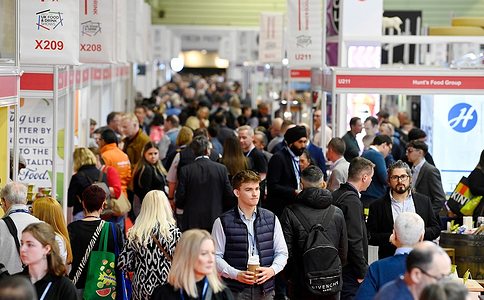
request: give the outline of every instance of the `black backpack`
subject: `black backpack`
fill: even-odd
[[[295,205],[287,207],[294,213],[296,217],[303,226],[308,234],[304,246],[302,253],[302,266],[303,276],[302,280],[305,290],[316,296],[326,296],[333,295],[341,291],[342,285],[341,275],[342,273],[342,266],[338,250],[333,244],[328,234],[327,229],[334,216],[335,208],[332,204],[328,210],[322,221],[317,223],[311,227],[302,213]]]

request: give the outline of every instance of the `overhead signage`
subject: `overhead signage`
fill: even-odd
[[[355,75],[336,75],[336,88],[351,89],[435,89],[458,90],[484,90],[484,77],[458,76],[460,77],[446,76],[389,76],[377,75],[373,76]]]
[[[319,67],[321,64],[322,35],[321,14],[322,9],[320,0],[287,0],[287,50],[288,68],[304,68]]]
[[[84,0],[79,3],[80,7],[79,33],[80,49],[80,61],[84,63],[114,63],[116,60],[116,21],[117,12],[114,0],[107,0],[103,1],[95,0]]]
[[[79,0],[45,1],[20,1],[20,24],[21,22],[20,35],[21,55],[20,59],[22,64],[75,65],[79,64],[79,32],[76,30],[79,22]]]
[[[280,13],[261,13],[260,23],[259,46],[259,63],[276,63],[281,64],[283,57],[283,49],[284,27],[284,14]]]

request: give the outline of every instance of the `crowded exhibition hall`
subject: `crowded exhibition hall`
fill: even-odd
[[[427,2],[394,0],[207,0],[0,0],[0,162],[0,264],[0,300],[374,300],[484,300],[484,46],[484,0]]]

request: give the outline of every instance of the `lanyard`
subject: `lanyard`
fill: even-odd
[[[9,211],[9,215],[15,213],[21,212],[26,213],[28,214],[29,212],[27,210],[23,209],[18,209],[14,210],[10,212]]]
[[[202,294],[201,300],[203,300],[207,291],[208,287],[208,281],[207,277],[205,277],[203,289]],[[185,299],[183,292],[183,289],[180,289],[180,295],[182,299],[182,300],[186,300]],[[44,299],[39,299],[42,300]],[[206,299],[209,300],[211,299]]]
[[[49,282],[49,283],[45,289],[40,299],[38,300],[44,300],[45,297],[48,291],[52,284],[52,282]]]
[[[250,155],[252,151],[255,147],[253,147],[248,153],[247,151],[246,157],[250,157],[248,156]]]

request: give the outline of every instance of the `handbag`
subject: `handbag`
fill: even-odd
[[[128,199],[124,193],[125,192],[121,192],[120,198],[116,198],[112,197],[107,198],[107,205],[103,211],[102,214],[103,219],[108,219],[112,216],[123,216],[127,214],[131,209],[131,204]],[[102,166],[101,171],[107,174],[107,170],[112,166]]]
[[[116,280],[117,284],[115,300],[127,300],[131,299],[132,293],[132,286],[131,282],[127,277],[125,272],[117,269],[116,274]],[[119,257],[121,250],[120,252],[119,246],[117,242],[117,235],[116,230],[114,226],[112,226],[112,231],[115,242],[115,257]]]
[[[92,251],[89,260],[87,276],[83,297],[86,300],[116,299],[116,286],[115,261],[115,254],[107,251],[107,247],[110,224],[109,222],[105,222],[101,233],[99,247],[98,251]]]
[[[471,199],[473,197],[469,188],[469,181],[467,177],[463,176],[453,192],[449,198],[447,204],[451,211],[458,215],[462,215],[461,210]]]
[[[482,198],[482,196],[474,196],[461,208],[460,212],[465,216],[472,216],[474,212],[474,211],[479,204]]]

